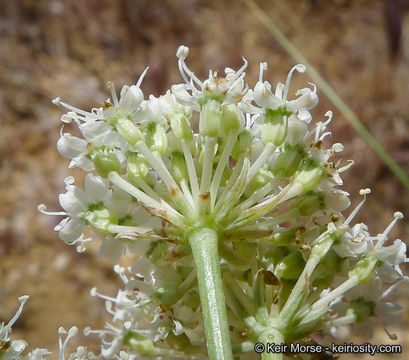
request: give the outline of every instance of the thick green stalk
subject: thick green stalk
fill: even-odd
[[[272,343],[279,345],[284,344],[285,339],[281,332],[274,328],[269,327],[271,328],[264,330],[264,332],[260,334],[259,341],[264,344],[265,347],[261,357],[262,360],[282,360],[283,358],[283,353],[279,352],[276,352],[278,353],[268,351],[268,348],[269,344],[274,344]]]
[[[191,232],[188,237],[196,266],[199,291],[206,335],[208,352],[210,360],[233,360],[226,310],[225,300],[220,268],[220,263],[218,253],[218,237],[215,230],[208,228],[199,228]]]

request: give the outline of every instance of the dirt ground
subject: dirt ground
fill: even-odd
[[[23,314],[14,327],[13,335],[29,342],[28,348],[45,347],[55,351],[57,347],[57,328],[70,326],[102,328],[105,311],[103,303],[89,296],[89,290],[96,285],[101,293],[115,295],[119,282],[107,260],[98,258],[96,244],[81,256],[60,241],[53,229],[59,219],[38,214],[36,208],[39,203],[45,203],[51,209],[58,209],[58,194],[64,191],[63,179],[72,173],[67,168],[68,162],[57,153],[55,145],[61,125],[61,110],[49,101],[56,96],[80,108],[89,109],[99,104],[108,96],[107,81],[113,81],[119,89],[124,84],[134,83],[146,66],[151,66],[142,88],[145,94],[161,95],[172,83],[180,82],[175,52],[180,43],[190,46],[189,66],[202,78],[207,77],[208,69],[239,68],[244,55],[249,62],[247,81],[252,87],[256,83],[260,61],[268,61],[270,67],[265,77],[272,82],[283,81],[293,62],[242,1],[214,0],[117,0],[64,1],[56,0],[0,0],[0,172],[0,321],[7,321],[17,309],[17,297],[28,293],[30,297]],[[311,0],[266,0],[257,2],[347,103],[405,171],[409,173],[409,14],[402,12],[402,35],[401,48],[396,58],[391,61],[383,1]],[[346,190],[351,193],[352,204],[357,204],[359,188],[372,187],[372,193],[358,220],[366,222],[374,234],[382,232],[397,209],[408,215],[408,192],[339,113],[334,111],[332,141],[345,144],[343,159],[355,159],[355,166],[343,175]],[[396,292],[395,298],[405,309],[403,322],[394,328],[405,351],[400,355],[379,355],[374,358],[407,359],[409,339],[409,286]],[[320,103],[314,112],[315,119],[323,119],[323,114],[334,107],[319,91]],[[408,241],[409,222],[403,219],[393,231],[392,236]],[[378,330],[372,343],[393,343]],[[294,88],[303,87],[308,78],[298,74],[294,80]],[[71,345],[90,344],[90,339],[77,335]],[[368,339],[354,339],[365,343]],[[73,172],[79,178],[82,172]]]

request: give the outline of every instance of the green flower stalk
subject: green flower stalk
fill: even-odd
[[[98,334],[102,339],[100,359],[133,359],[139,357],[225,360],[257,358],[259,351],[264,359],[283,359],[288,354],[268,351],[270,344],[309,343],[317,332],[325,335],[322,345],[342,327],[352,326],[355,332],[369,331],[375,318],[385,327],[396,320],[399,308],[384,300],[394,287],[406,280],[398,265],[406,261],[405,244],[399,240],[387,246],[388,234],[401,215],[398,211],[382,235],[370,236],[365,224],[349,225],[364,202],[369,190],[361,190],[364,199],[346,219],[342,213],[350,206],[349,194],[339,188],[342,183],[340,174],[351,166],[332,162],[331,157],[343,149],[340,143],[326,148],[327,127],[332,118],[331,111],[325,114],[327,119],[313,124],[310,110],[319,102],[315,85],[298,90],[295,99],[289,100],[292,75],[306,71],[304,65],[296,65],[290,70],[285,83],[279,83],[273,92],[271,84],[263,79],[268,64],[261,62],[258,82],[252,90],[244,83],[247,60],[238,71],[226,67],[224,77],[210,70],[208,79],[201,81],[185,64],[189,49],[182,45],[177,51],[179,69],[184,82],[171,87],[163,96],[145,99],[140,87],[147,70],[143,72],[136,85],[124,86],[118,99],[114,86],[110,84],[113,99],[105,101],[102,107],[89,112],[72,107],[57,98],[53,102],[70,110],[61,118],[64,123],[75,122],[84,138],[61,132],[57,147],[62,156],[71,159],[69,167],[79,167],[87,172],[84,190],[76,186],[72,177],[65,179],[66,192],[58,197],[64,212],[49,213],[44,204],[38,207],[42,213],[66,217],[55,227],[60,239],[82,251],[95,236],[102,239],[101,253],[116,262],[128,250],[139,255],[130,269],[115,267],[125,286],[115,298],[103,295],[92,289],[91,294],[107,301],[107,310],[113,317],[113,323],[104,330],[85,329],[86,334]],[[90,228],[94,235],[86,237]]]

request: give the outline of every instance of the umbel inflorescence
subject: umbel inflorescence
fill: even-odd
[[[400,317],[400,306],[387,301],[388,295],[397,285],[406,280],[398,266],[407,260],[405,244],[399,240],[389,243],[388,234],[402,214],[398,212],[382,234],[371,236],[365,224],[352,222],[371,190],[360,190],[363,200],[355,209],[344,214],[350,203],[347,193],[339,188],[342,183],[340,174],[353,164],[332,163],[331,157],[344,148],[338,143],[326,148],[324,140],[330,133],[327,129],[333,113],[327,112],[323,121],[313,122],[309,111],[318,103],[315,85],[298,90],[292,100],[290,88],[292,76],[297,72],[305,72],[305,65],[296,65],[290,70],[285,83],[279,83],[274,89],[263,77],[268,65],[261,62],[258,82],[252,90],[245,83],[246,60],[238,71],[226,67],[224,77],[211,70],[205,82],[198,79],[185,63],[189,48],[182,46],[177,50],[178,64],[184,83],[171,86],[164,96],[144,98],[141,87],[147,68],[135,85],[122,87],[119,100],[111,83],[112,98],[90,112],[74,108],[57,98],[53,102],[68,109],[61,119],[65,124],[75,123],[83,138],[71,135],[63,128],[56,147],[63,157],[71,159],[69,168],[78,167],[87,172],[83,189],[74,185],[75,178],[65,178],[66,192],[59,196],[62,212],[48,212],[43,204],[38,207],[42,213],[64,217],[55,229],[65,243],[76,246],[79,252],[85,251],[87,243],[96,237],[102,240],[100,252],[115,262],[128,251],[137,254],[134,265],[126,269],[116,265],[115,269],[125,285],[114,299],[92,289],[90,294],[104,299],[112,321],[102,330],[84,329],[86,335],[98,334],[101,339],[100,353],[95,355],[82,346],[69,359],[101,358],[106,359],[172,358],[207,359],[259,358],[254,349],[255,344],[302,342],[308,344],[317,339],[325,345],[346,328],[371,335],[374,320],[382,325],[392,340],[397,337],[386,329]],[[24,357],[22,343],[14,341],[7,349],[0,350],[1,359]],[[73,327],[63,341],[64,329],[60,330],[60,359],[64,359],[67,342],[77,331]],[[8,342],[11,324],[0,327],[0,341]],[[282,359],[286,354],[264,352],[263,359]],[[45,350],[38,349],[26,357],[39,359],[48,354]]]

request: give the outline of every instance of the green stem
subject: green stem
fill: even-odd
[[[268,344],[270,344],[274,343],[278,345],[279,345],[283,344],[285,340],[283,335],[281,332],[274,328],[269,327],[268,329],[267,329],[260,335],[259,340],[261,342],[265,345],[265,349],[261,357],[262,360],[282,360],[283,358],[283,353],[279,352],[276,353],[267,351],[268,349]]]
[[[210,360],[233,360],[226,310],[225,300],[218,253],[218,237],[215,230],[208,228],[200,228],[192,231],[188,236],[196,267],[200,298],[207,342],[207,346]]]

